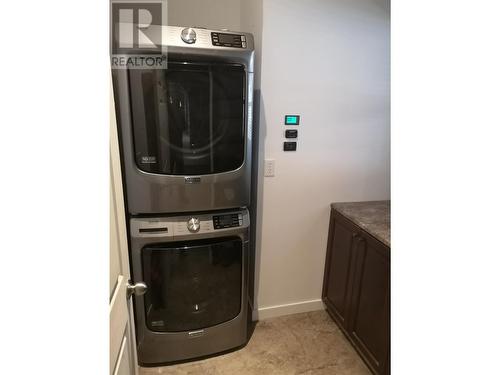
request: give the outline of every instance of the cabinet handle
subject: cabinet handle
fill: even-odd
[[[355,233],[353,234],[352,235],[352,240],[356,240],[357,238],[361,243],[361,241],[365,241],[365,238],[361,235],[359,233]]]

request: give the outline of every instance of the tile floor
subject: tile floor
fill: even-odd
[[[258,322],[252,337],[247,345],[241,350],[199,361],[169,366],[140,369],[140,375],[166,374],[205,375],[248,375],[255,374],[260,375],[277,374],[290,375],[294,374],[343,375],[370,375],[368,369],[336,325],[325,311],[312,312],[290,315],[266,320]]]

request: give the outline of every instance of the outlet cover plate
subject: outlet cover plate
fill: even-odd
[[[264,172],[265,177],[271,177],[275,176],[275,160],[273,159],[265,159],[265,174]]]

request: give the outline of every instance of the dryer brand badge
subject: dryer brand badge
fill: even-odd
[[[201,177],[185,177],[185,183],[188,184],[196,184],[201,182]]]

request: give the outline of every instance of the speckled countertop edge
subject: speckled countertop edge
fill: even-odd
[[[389,247],[390,247],[390,201],[367,201],[363,202],[340,202],[332,203],[331,207],[358,226]]]

